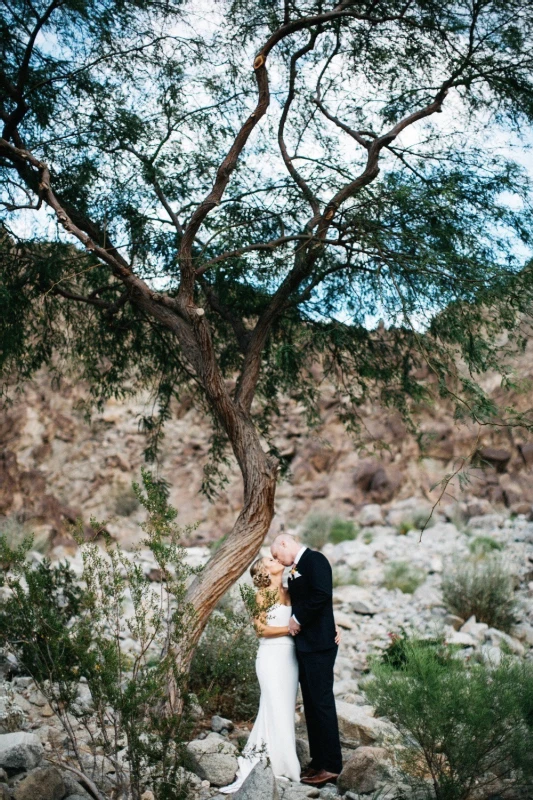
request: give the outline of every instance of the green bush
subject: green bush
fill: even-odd
[[[5,537],[0,537],[0,583],[6,590],[0,606],[0,642],[18,658],[22,670],[31,675],[63,726],[78,769],[86,769],[72,723],[73,716],[79,718],[91,736],[92,751],[107,756],[116,767],[116,795],[127,800],[137,800],[147,788],[161,800],[178,800],[187,796],[180,769],[192,727],[183,673],[179,673],[172,647],[186,652],[188,632],[192,619],[184,601],[187,583],[192,571],[185,563],[179,540],[182,533],[175,523],[176,511],[168,505],[162,487],[143,470],[143,491],[134,483],[134,491],[147,512],[147,520],[142,527],[147,537],[140,543],[150,549],[166,582],[157,588],[145,575],[139,560],[121,550],[105,533],[105,524],[90,520],[95,534],[104,535],[104,546],[82,543],[81,522],[75,534],[83,552],[83,574],[78,580],[67,564],[31,563],[25,558],[32,545],[31,538],[13,549]],[[91,699],[80,704],[78,696],[81,679],[90,691]],[[127,637],[137,645],[126,653],[121,642]],[[128,768],[122,768],[124,749]]]
[[[431,786],[437,800],[468,800],[476,789],[476,796],[490,797],[492,788],[498,797],[501,787],[523,791],[523,798],[530,797],[533,789],[533,664],[505,659],[495,670],[480,664],[466,665],[462,660],[445,656],[440,645],[429,646],[413,641],[403,641],[401,663],[390,664],[374,661],[372,677],[365,684],[366,695],[375,706],[378,714],[387,716],[398,728],[404,746],[398,754],[405,780],[417,791],[426,789],[429,798]]]
[[[117,515],[124,517],[129,517],[138,509],[140,504],[138,498],[133,490],[128,487],[119,487],[116,491],[114,498],[114,510]]]
[[[332,520],[329,533],[329,541],[334,544],[337,544],[343,541],[349,540],[353,540],[357,537],[359,530],[353,521],[337,517]]]
[[[327,542],[337,544],[346,540],[352,540],[356,538],[359,532],[358,528],[353,521],[324,514],[317,514],[313,513],[308,515],[304,523],[301,536],[303,541],[309,546],[314,549],[321,550]]]
[[[260,692],[255,670],[255,663],[258,641],[248,616],[244,616],[235,612],[227,603],[213,614],[203,634],[192,661],[189,682],[189,689],[196,694],[203,709],[208,712],[239,720],[249,720],[255,716],[258,708]]]
[[[436,523],[433,515],[430,516],[430,511],[423,508],[416,508],[408,512],[407,511],[405,517],[397,526],[397,530],[400,535],[405,535],[416,528],[418,530],[431,528]]]
[[[485,536],[477,536],[469,544],[470,551],[473,555],[482,557],[503,549],[503,545],[491,537]]]
[[[426,574],[423,570],[403,561],[393,561],[386,566],[383,584],[388,590],[399,589],[404,593],[411,594],[426,580]]]
[[[475,614],[477,621],[507,632],[513,625],[517,608],[513,588],[512,579],[497,556],[493,555],[482,560],[473,559],[455,563],[443,576],[442,588],[444,603],[451,612],[465,619]]]
[[[30,535],[32,540],[32,549],[43,554],[48,550],[50,543],[50,538],[48,532],[42,532],[36,535],[31,532],[31,528],[29,524],[20,520],[17,514],[12,515],[0,518],[0,535],[4,537],[6,541],[13,550],[29,539]]]
[[[335,587],[347,585],[356,585],[360,583],[360,576],[358,570],[350,568],[346,565],[340,565],[333,568],[333,586]]]

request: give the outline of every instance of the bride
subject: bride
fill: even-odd
[[[276,777],[299,782],[301,769],[296,752],[295,733],[295,707],[298,684],[298,666],[293,638],[290,634],[288,625],[292,612],[288,590],[282,585],[283,565],[271,557],[257,559],[249,570],[254,584],[258,590],[256,595],[258,608],[269,606],[267,613],[259,613],[254,620],[254,626],[260,639],[256,660],[256,671],[261,691],[258,715],[242,755],[238,760],[238,769],[235,782],[218,790],[222,793],[231,794],[238,790],[255,765],[262,759],[268,759]]]

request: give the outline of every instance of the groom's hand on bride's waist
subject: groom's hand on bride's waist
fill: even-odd
[[[293,636],[297,635],[300,631],[302,626],[298,623],[297,623],[294,617],[291,617],[288,624],[289,629],[289,633]]]

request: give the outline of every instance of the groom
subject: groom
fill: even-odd
[[[334,665],[338,647],[335,643],[335,627],[332,600],[332,570],[325,556],[300,544],[290,535],[282,534],[275,539],[271,546],[272,556],[283,565],[292,567],[289,577],[288,585],[293,614],[289,623],[290,633],[294,636],[299,667],[299,678],[302,691],[311,757],[310,765],[301,775],[302,782],[312,786],[321,786],[330,781],[335,781],[342,769],[342,761],[337,718],[333,691]]]

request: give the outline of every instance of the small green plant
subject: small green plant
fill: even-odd
[[[363,542],[367,545],[372,543],[373,539],[373,533],[369,530],[367,530],[363,532],[362,538]]]
[[[472,554],[476,556],[482,557],[503,549],[503,545],[499,542],[492,538],[487,536],[476,536],[469,544],[469,549]]]
[[[412,529],[413,531],[413,525],[411,522],[407,521],[402,521],[397,527],[397,531],[399,535],[407,535]]]
[[[338,544],[343,541],[355,539],[359,533],[359,529],[353,521],[338,517],[334,517],[324,514],[313,514],[308,515],[304,523],[301,535],[304,542],[314,549],[322,549],[327,542]]]
[[[360,531],[353,521],[344,519],[336,516],[331,523],[329,534],[329,541],[334,544],[338,544],[343,541],[354,540]]]
[[[424,508],[416,508],[406,513],[405,517],[397,526],[397,532],[401,535],[405,535],[414,529],[418,530],[431,528],[435,524],[435,520],[430,511]]]
[[[335,587],[347,585],[358,585],[360,582],[359,570],[350,568],[346,565],[340,565],[333,568],[333,586]]]
[[[331,517],[324,514],[317,514],[313,513],[308,515],[304,522],[301,534],[302,539],[310,548],[321,550],[328,541],[331,524]]]
[[[0,640],[18,659],[22,669],[32,676],[63,726],[78,769],[85,773],[88,768],[71,719],[78,717],[90,735],[92,752],[109,758],[115,766],[116,783],[112,791],[125,800],[137,800],[147,788],[162,800],[179,800],[188,794],[181,775],[185,745],[192,728],[184,675],[179,671],[175,648],[186,654],[189,629],[194,617],[185,602],[186,583],[194,571],[185,564],[183,550],[179,542],[182,532],[175,523],[176,511],[168,505],[164,491],[146,470],[142,472],[143,487],[133,484],[135,494],[147,512],[142,545],[151,550],[165,583],[155,587],[144,573],[139,559],[117,546],[105,532],[105,524],[90,520],[94,534],[103,537],[103,549],[98,543],[83,543],[81,520],[74,534],[83,552],[83,573],[79,580],[66,564],[32,563],[26,557],[32,545],[31,538],[13,548],[5,537],[0,537],[0,583],[9,590],[0,607]],[[89,696],[80,701],[80,685],[88,690]],[[122,643],[126,638],[135,645],[126,652]]]
[[[507,781],[507,789],[520,792],[519,796],[529,797],[533,786],[533,664],[504,658],[496,669],[480,664],[468,665],[447,653],[440,642],[427,643],[402,637],[394,644],[395,652],[372,664],[372,676],[365,684],[365,692],[379,714],[387,716],[399,730],[403,747],[398,753],[400,767],[406,782],[423,795],[430,782],[436,800],[468,800],[476,789],[476,796],[491,796],[491,788],[497,791],[502,779]]]
[[[114,512],[118,515],[124,517],[130,517],[140,506],[139,500],[135,493],[131,487],[119,487],[116,491],[114,498]]]
[[[513,589],[512,579],[496,554],[480,560],[474,559],[454,563],[443,575],[442,588],[444,603],[451,612],[466,619],[475,614],[477,620],[504,631],[509,631],[514,622],[517,605]]]
[[[410,564],[404,561],[393,561],[386,566],[383,584],[388,590],[398,589],[407,594],[411,594],[425,581],[426,577],[425,571]]]

